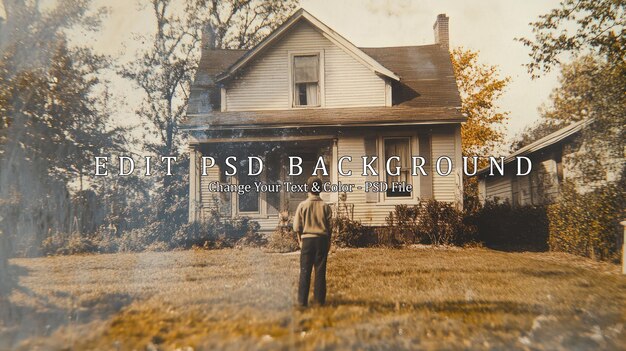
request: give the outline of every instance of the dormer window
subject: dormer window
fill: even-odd
[[[293,91],[293,107],[311,107],[320,106],[320,56],[316,54],[312,55],[296,55],[292,56],[293,60],[292,65]]]

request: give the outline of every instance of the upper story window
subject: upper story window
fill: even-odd
[[[319,55],[294,55],[292,64],[293,70],[293,107],[320,106],[320,59]]]

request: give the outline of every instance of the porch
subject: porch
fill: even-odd
[[[261,226],[261,231],[273,231],[279,223],[280,213],[293,215],[299,203],[307,197],[307,193],[296,187],[288,188],[284,185],[288,182],[295,185],[304,184],[313,173],[319,160],[322,158],[327,174],[318,168],[316,174],[325,182],[337,183],[336,171],[337,139],[331,136],[308,136],[290,137],[258,137],[208,138],[190,146],[190,200],[189,217],[190,221],[204,220],[215,211],[226,217],[246,216],[258,222]],[[339,194],[326,192],[321,195],[326,203],[337,204]],[[292,162],[302,168],[302,172],[298,174],[298,168],[290,175],[290,157],[299,157],[303,162]],[[203,156],[215,158],[215,166],[206,168],[207,159],[203,168]]]

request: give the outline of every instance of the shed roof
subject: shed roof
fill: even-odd
[[[517,156],[526,156],[551,146],[581,131],[586,126],[592,123],[593,119],[586,119],[571,124],[554,132],[527,145],[510,154],[504,159],[504,163],[507,164],[513,161]],[[484,167],[477,172],[476,177],[489,171],[490,167]]]

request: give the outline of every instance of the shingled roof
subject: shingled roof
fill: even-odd
[[[249,127],[276,127],[292,125],[295,119],[300,126],[386,124],[435,123],[464,121],[465,117],[460,112],[461,103],[448,50],[437,43],[432,45],[366,48],[356,48],[399,78],[399,82],[391,79],[393,100],[391,107],[362,108],[329,108],[265,111],[219,111],[219,89],[216,82],[238,65],[249,55],[251,51],[241,50],[207,49],[203,50],[191,93],[188,108],[188,119],[183,128],[194,129],[205,127],[218,128]]]
[[[205,49],[202,53],[194,82],[194,86],[202,85],[211,86],[216,76],[226,70],[242,56],[248,51],[244,49],[239,50],[235,49]]]
[[[400,82],[395,84],[392,94],[394,106],[417,107],[461,107],[461,101],[448,51],[437,44],[432,45],[370,48],[360,48],[367,54],[395,73],[400,77]]]

